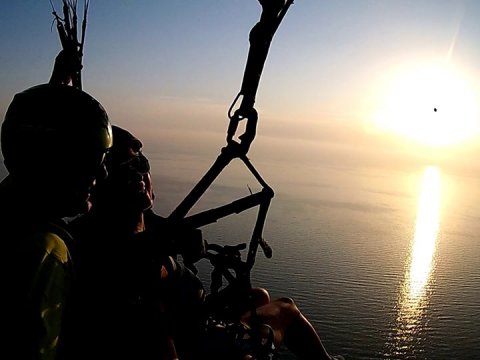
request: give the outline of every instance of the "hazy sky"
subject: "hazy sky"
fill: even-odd
[[[286,161],[321,163],[340,166],[361,163],[368,165],[409,164],[412,158],[442,161],[449,161],[470,171],[476,170],[477,136],[467,146],[443,148],[413,145],[404,141],[394,129],[390,137],[372,125],[376,114],[387,106],[399,107],[398,116],[411,117],[405,109],[413,111],[404,92],[420,101],[430,112],[437,106],[441,115],[443,102],[438,99],[423,98],[422,84],[410,83],[392,104],[390,94],[401,77],[410,76],[419,70],[448,65],[469,88],[470,105],[480,103],[480,0],[296,0],[274,38],[259,88],[256,107],[260,115],[258,135],[249,155],[265,164]],[[83,88],[103,104],[114,123],[127,127],[144,140],[149,156],[175,164],[176,159],[197,157],[211,163],[224,143],[228,108],[240,87],[248,49],[248,33],[259,18],[260,6],[256,0],[90,0],[83,77]],[[48,0],[0,1],[0,115],[2,119],[13,94],[33,85],[48,81],[54,58],[60,47]],[[436,87],[451,86],[440,79]],[[471,112],[469,116],[477,120],[477,113]],[[459,99],[456,105],[467,108]],[[53,2],[61,10],[59,0]]]

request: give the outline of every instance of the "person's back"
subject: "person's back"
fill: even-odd
[[[2,125],[1,143],[4,161],[10,174],[0,183],[0,237],[2,241],[2,285],[4,317],[2,322],[7,328],[2,337],[2,351],[15,359],[60,359],[62,352],[63,320],[68,299],[72,274],[71,262],[67,245],[71,239],[62,222],[63,217],[72,216],[89,209],[89,193],[97,176],[104,172],[103,159],[105,152],[111,145],[111,129],[105,110],[91,97],[82,91],[66,86],[39,85],[17,94],[9,107]]]
[[[4,298],[7,303],[5,314],[9,325],[6,345],[19,359],[35,359],[40,356],[45,359],[54,359],[60,329],[60,323],[56,319],[61,318],[71,276],[71,264],[64,238],[56,226],[37,217],[33,219],[18,207],[18,198],[12,200],[12,194],[19,193],[13,184],[1,183],[0,188],[1,210],[0,225],[3,248],[2,265],[7,282],[4,286]],[[38,346],[39,334],[42,334],[42,340]]]
[[[75,265],[75,282],[72,292],[72,310],[69,314],[70,332],[68,339],[70,349],[69,359],[84,359],[93,352],[98,358],[115,358],[122,357],[135,359],[148,358],[144,354],[156,352],[150,345],[160,342],[161,308],[146,311],[147,306],[145,302],[150,294],[145,294],[144,290],[149,289],[150,261],[139,248],[138,240],[134,234],[114,230],[118,227],[106,223],[94,213],[83,217],[75,220],[73,224],[69,224],[69,228],[75,239],[72,249],[72,255]],[[157,339],[147,339],[153,336],[154,332],[158,334]]]

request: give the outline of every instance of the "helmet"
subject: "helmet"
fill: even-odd
[[[11,174],[30,172],[53,167],[64,167],[82,165],[71,163],[81,159],[87,159],[89,154],[104,152],[112,146],[112,135],[111,126],[106,113],[102,106],[92,97],[86,93],[71,86],[45,84],[30,88],[16,95],[8,108],[2,125],[1,146],[6,167]]]

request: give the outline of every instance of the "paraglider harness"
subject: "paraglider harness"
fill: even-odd
[[[272,258],[272,250],[262,235],[269,206],[274,192],[261,176],[248,158],[247,154],[256,134],[258,114],[254,107],[255,99],[260,79],[272,39],[293,0],[259,0],[262,7],[260,19],[252,29],[249,36],[250,46],[240,92],[235,98],[228,111],[229,122],[226,139],[227,145],[223,147],[215,162],[185,198],[166,219],[169,229],[197,229],[227,216],[259,206],[253,233],[250,240],[246,259],[242,260],[241,251],[247,248],[247,244],[229,245],[207,244],[206,257],[212,265],[210,292],[205,303],[205,332],[215,338],[234,342],[236,351],[242,354],[248,354],[259,360],[273,359],[275,354],[273,329],[268,325],[261,323],[258,318],[252,293],[251,274],[259,245],[267,258]],[[63,6],[62,11],[63,17],[59,16],[52,5],[52,12],[63,50],[57,58],[50,83],[67,83],[81,90],[82,87],[81,76],[83,49],[89,0],[84,0],[81,35],[78,36],[76,0],[62,0]],[[262,187],[261,191],[254,193],[225,205],[188,216],[188,213],[227,165],[234,159],[240,159]],[[240,324],[239,317],[246,310],[251,310],[250,327]],[[239,123],[245,119],[245,132],[235,139]],[[184,264],[196,272],[194,264]],[[241,98],[240,106],[235,109]],[[224,286],[224,278],[228,283]]]
[[[293,0],[258,0],[262,6],[261,18],[252,29],[249,36],[250,46],[241,88],[228,111],[229,122],[226,139],[227,143],[211,167],[185,198],[169,216],[168,221],[180,227],[198,228],[216,221],[221,218],[259,206],[256,221],[248,247],[247,260],[242,260],[240,251],[247,248],[247,244],[243,243],[233,246],[224,246],[208,243],[206,257],[212,265],[210,292],[206,304],[206,316],[205,331],[213,333],[220,331],[230,334],[239,349],[253,355],[255,359],[270,359],[274,357],[273,331],[268,325],[260,323],[256,315],[255,305],[252,296],[251,271],[254,265],[259,245],[267,258],[272,258],[272,250],[262,236],[268,209],[274,193],[247,157],[250,146],[255,138],[258,114],[254,107],[255,97],[272,38]],[[225,205],[189,216],[187,214],[228,164],[235,159],[240,159],[262,187],[262,190]],[[247,329],[238,322],[243,308],[251,311],[251,327]],[[238,137],[238,141],[234,139],[239,123],[244,120],[246,121],[244,133]],[[240,98],[240,106],[234,110]],[[185,264],[193,269],[192,264]],[[228,283],[224,286],[224,278]]]

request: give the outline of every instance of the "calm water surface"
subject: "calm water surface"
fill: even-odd
[[[333,354],[342,354],[348,359],[480,359],[480,259],[480,204],[480,191],[474,178],[453,177],[436,167],[426,167],[407,172],[390,172],[359,169],[310,169],[309,181],[296,179],[292,173],[292,185],[286,180],[272,185],[276,190],[264,234],[274,250],[274,258],[266,259],[259,255],[254,271],[254,285],[267,287],[274,297],[291,296],[320,334],[328,350]],[[204,236],[208,241],[234,243],[249,241],[256,212],[250,211],[204,228]],[[226,188],[220,188],[217,194],[222,194]]]

